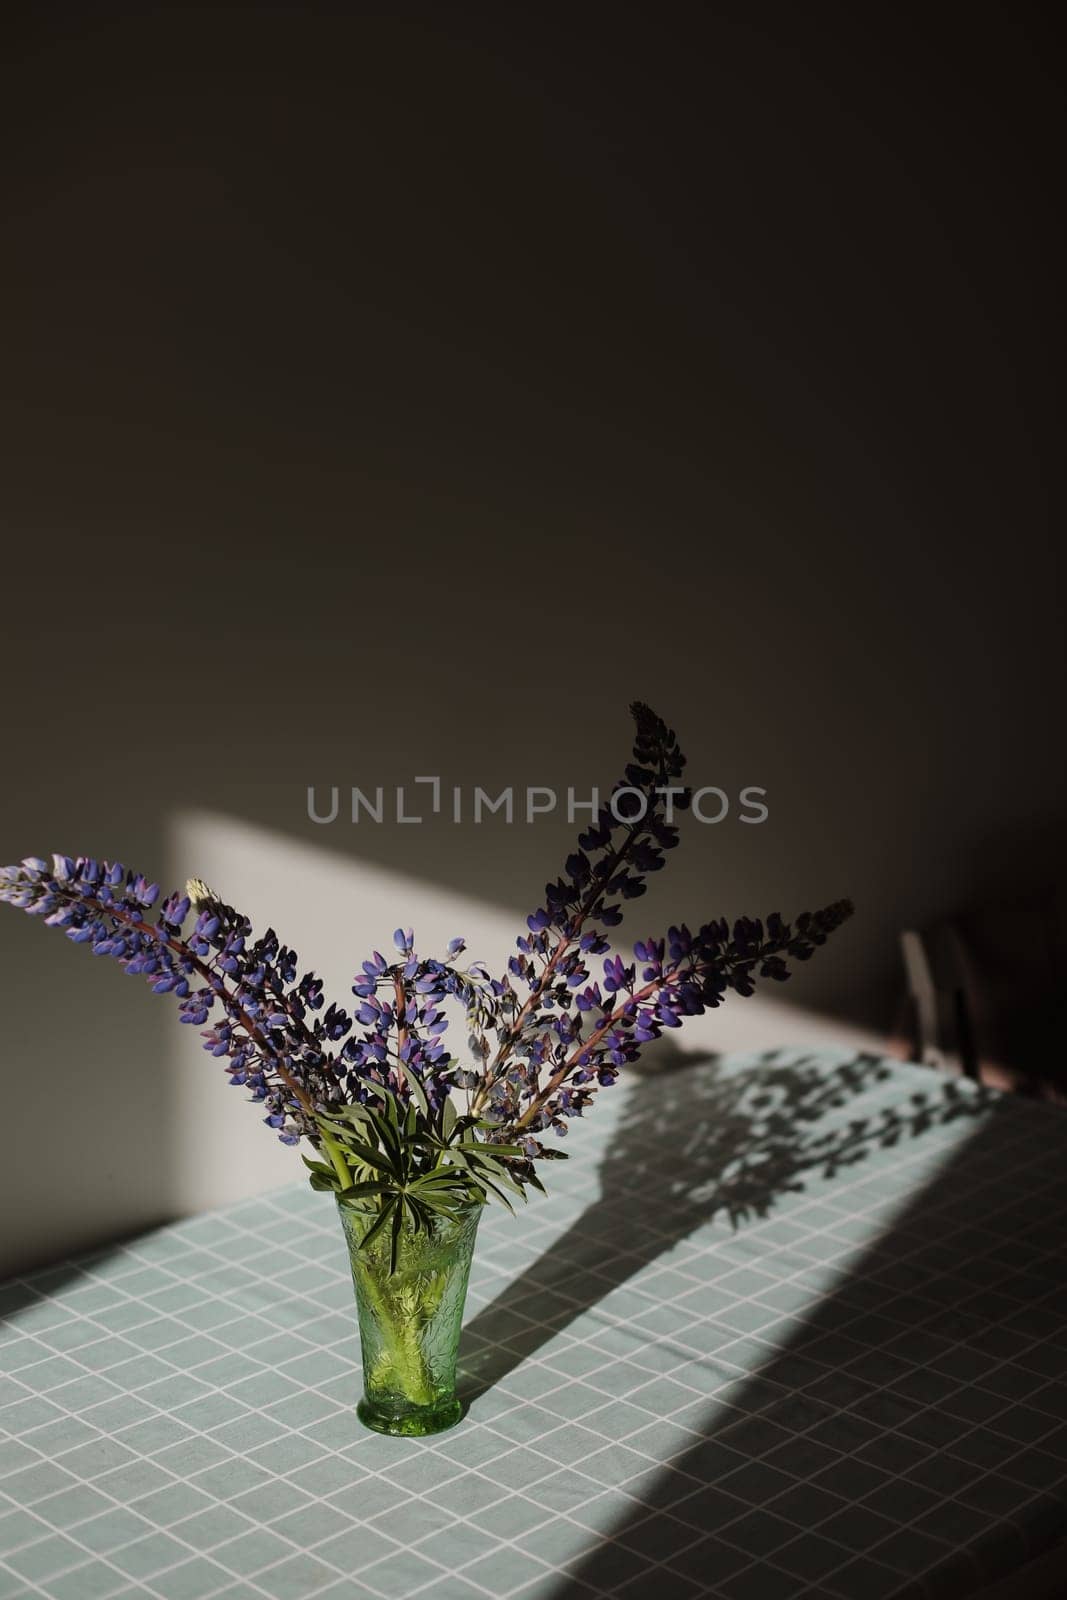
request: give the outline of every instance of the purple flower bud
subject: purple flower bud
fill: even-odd
[[[455,1084],[471,1090],[493,1120],[492,1139],[519,1138],[525,1162],[552,1156],[534,1136],[549,1125],[558,1135],[651,1039],[721,1001],[726,992],[752,993],[756,979],[780,981],[789,975],[784,956],[805,961],[852,910],[844,901],[786,924],[779,916],[704,923],[695,937],[685,925],[632,947],[642,970],[642,999],[635,997],[636,967],[610,952],[605,935],[678,839],[659,791],[669,786],[680,810],[687,800],[675,782],[685,765],[673,732],[643,704],[632,706],[638,732],[623,782],[641,802],[622,820],[604,805],[527,923],[503,977],[495,980],[480,962],[461,973],[452,964],[466,946],[460,937],[449,942],[444,961],[418,961],[411,928],[394,930],[401,966],[375,951],[352,982],[363,1037],[349,1037],[353,1021],[341,1007],[324,1005],[323,984],[310,972],[298,978],[298,957],[271,929],[255,939],[249,922],[212,891],[171,894],[153,922],[148,915],[160,889],[117,863],[60,855],[0,868],[0,897],[148,981],[155,992],[175,995],[181,1022],[202,1027],[217,1004],[224,1018],[203,1033],[203,1049],[223,1061],[228,1079],[262,1105],[268,1123],[286,1145],[317,1134],[312,1112],[396,1096],[419,1127],[409,1088],[418,1080],[436,1113]],[[443,1003],[450,996],[466,1015],[472,1067],[453,1059],[442,1041],[448,1022]],[[604,956],[602,984],[590,983],[586,961]],[[192,894],[197,908],[193,932],[182,938]],[[546,1071],[554,1079],[554,1099],[543,1099]],[[524,1004],[515,989],[521,982],[530,992]],[[397,1050],[408,1072],[396,1070]]]

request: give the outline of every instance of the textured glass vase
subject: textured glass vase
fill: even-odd
[[[454,1220],[437,1216],[428,1230],[413,1231],[408,1223],[399,1237],[396,1273],[390,1273],[390,1231],[387,1223],[365,1249],[361,1243],[375,1216],[337,1200],[348,1246],[359,1319],[365,1389],[356,1414],[367,1427],[386,1434],[418,1436],[437,1432],[456,1424],[463,1412],[455,1391],[456,1362],[470,1267],[481,1205],[473,1205]]]

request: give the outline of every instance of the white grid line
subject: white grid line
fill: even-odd
[[[175,1350],[191,1338],[201,1340],[224,1334],[227,1327],[234,1326],[253,1317],[273,1330],[247,1344],[246,1354],[254,1361],[257,1349],[270,1343],[275,1333],[281,1333],[290,1345],[296,1340],[305,1348],[305,1353],[314,1352],[319,1347],[311,1340],[301,1338],[300,1328],[309,1328],[334,1313],[331,1306],[314,1308],[314,1314],[295,1324],[274,1321],[264,1307],[252,1309],[240,1299],[245,1289],[240,1286],[228,1291],[218,1286],[217,1279],[210,1287],[204,1299],[161,1313],[151,1303],[153,1296],[165,1295],[167,1291],[161,1288],[150,1289],[143,1299],[122,1289],[123,1278],[133,1278],[145,1272],[145,1261],[138,1256],[136,1243],[120,1255],[120,1261],[127,1255],[130,1259],[130,1267],[119,1272],[111,1271],[98,1276],[93,1273],[92,1263],[104,1259],[98,1253],[88,1258],[88,1278],[105,1284],[112,1294],[118,1296],[118,1303],[146,1307],[145,1320],[127,1326],[122,1332],[132,1335],[158,1320],[163,1320],[180,1330],[176,1338],[148,1351],[151,1357],[166,1362],[166,1350]],[[815,1266],[828,1274],[840,1263],[846,1267],[845,1278],[847,1282],[847,1264],[866,1254],[862,1241],[842,1240],[840,1251],[828,1258],[817,1253],[805,1255],[804,1245],[816,1240],[837,1242],[838,1236],[833,1230],[857,1219],[845,1202],[850,1191],[854,1203],[857,1190],[874,1186],[876,1192],[891,1179],[889,1186],[897,1198],[891,1203],[889,1199],[883,1199],[881,1210],[897,1208],[908,1195],[916,1173],[920,1176],[932,1166],[932,1159],[921,1146],[921,1141],[911,1148],[909,1155],[895,1161],[890,1174],[884,1166],[867,1176],[862,1184],[855,1184],[840,1197],[821,1183],[817,1195],[798,1202],[791,1199],[789,1204],[772,1213],[771,1227],[776,1217],[786,1216],[796,1232],[803,1229],[805,1213],[813,1212],[817,1215],[829,1209],[830,1220],[803,1232],[799,1239],[795,1238],[783,1246],[766,1252],[760,1259],[760,1271],[779,1285],[796,1283]],[[614,1289],[608,1287],[605,1304],[584,1312],[582,1319],[589,1330],[579,1337],[569,1330],[573,1324],[565,1323],[563,1330],[553,1330],[545,1342],[545,1349],[553,1351],[558,1358],[561,1339],[563,1349],[599,1350],[597,1341],[607,1333],[623,1328],[633,1318],[611,1311],[611,1301],[614,1293],[621,1293],[631,1299],[636,1295],[639,1300],[647,1300],[650,1310],[657,1304],[654,1294],[641,1287],[639,1274],[643,1271],[651,1279],[662,1268],[662,1256],[653,1255],[649,1261],[636,1255],[638,1274],[631,1279],[623,1275]],[[695,1315],[693,1321],[668,1335],[647,1339],[642,1347],[639,1339],[635,1344],[635,1353],[642,1352],[646,1358],[656,1351],[666,1352],[672,1359],[671,1366],[655,1367],[644,1388],[654,1388],[672,1373],[680,1373],[707,1354],[698,1344],[687,1344],[683,1335],[693,1331],[699,1340],[699,1330],[715,1329],[716,1333],[726,1330],[751,1344],[754,1335],[741,1333],[716,1320],[716,1312]],[[170,1231],[175,1257],[173,1269],[157,1260],[152,1260],[149,1270],[157,1272],[174,1286],[186,1286],[218,1269],[233,1273],[233,1264],[222,1250],[214,1250],[211,1244],[194,1238],[191,1247],[186,1244],[188,1237],[195,1233],[196,1225],[192,1224]],[[709,1279],[723,1278],[744,1269],[744,1262],[731,1260],[727,1252],[721,1252],[726,1261],[725,1271],[709,1275],[709,1265],[716,1265],[717,1246],[724,1241],[714,1237],[712,1228],[700,1229],[699,1242],[689,1239],[685,1248],[668,1248],[670,1270],[690,1283],[693,1289],[707,1285]],[[545,1444],[565,1436],[577,1425],[595,1430],[594,1419],[600,1409],[607,1411],[615,1408],[610,1389],[601,1388],[596,1379],[596,1371],[582,1375],[581,1381],[586,1388],[605,1396],[605,1406],[580,1416],[574,1423],[568,1423],[561,1415],[554,1425],[532,1440],[525,1453],[540,1455],[544,1462],[545,1471],[542,1478],[527,1486],[528,1492],[535,1495],[537,1484],[561,1472],[576,1472],[576,1467],[565,1459],[558,1461],[536,1449],[537,1444]],[[130,1593],[130,1576],[109,1558],[139,1543],[143,1535],[139,1534],[125,1543],[113,1546],[107,1556],[95,1552],[76,1537],[76,1529],[84,1524],[80,1522],[61,1530],[48,1522],[47,1527],[66,1536],[92,1560],[103,1563],[115,1572],[118,1587],[112,1593]],[[267,1200],[252,1207],[247,1203],[231,1212],[222,1214],[217,1220],[224,1220],[227,1228],[235,1230],[240,1238],[262,1245],[262,1230],[245,1228],[241,1220],[241,1213],[260,1215],[267,1208],[279,1217],[291,1223],[294,1215],[290,1207]],[[166,1594],[153,1584],[184,1564],[189,1556],[200,1555],[201,1551],[181,1538],[180,1529],[183,1522],[192,1522],[199,1513],[193,1512],[167,1526],[166,1532],[182,1546],[185,1552],[180,1560],[153,1572],[151,1580],[140,1579],[138,1592],[159,1596],[159,1600],[166,1600]],[[441,1480],[434,1489],[474,1477],[492,1484],[492,1479],[482,1469],[515,1453],[517,1447],[502,1434],[497,1434],[500,1449],[470,1466],[465,1466],[462,1461],[450,1463],[456,1468],[453,1476]],[[42,1353],[38,1359],[13,1368],[7,1373],[8,1378],[29,1395],[33,1394],[32,1377],[35,1368],[44,1367],[47,1362],[56,1359],[56,1353],[34,1334],[29,1334],[29,1344],[41,1347]],[[269,1408],[249,1406],[243,1398],[239,1403],[245,1408],[240,1420],[255,1417],[267,1422],[279,1431],[271,1434],[271,1440],[291,1438],[295,1435],[314,1441],[314,1423],[302,1427],[287,1427],[268,1415]],[[545,1514],[542,1521],[525,1529],[513,1539],[496,1538],[496,1546],[517,1553],[528,1561],[538,1561],[517,1542],[552,1521],[578,1526],[566,1513],[553,1512],[545,1507],[536,1507]],[[567,1379],[562,1379],[541,1361],[537,1355],[522,1362],[522,1372],[545,1372],[546,1386],[536,1394],[538,1401],[551,1399],[554,1394],[563,1397],[569,1385]],[[116,1370],[127,1361],[143,1353],[139,1351],[119,1355],[115,1361],[101,1367],[92,1367],[77,1359],[78,1351],[93,1347],[90,1342],[75,1349],[61,1352],[61,1358],[70,1362],[79,1372],[89,1376],[106,1378],[108,1372]],[[227,1308],[233,1304],[234,1316],[212,1326],[207,1332],[186,1321],[182,1313],[195,1312],[199,1307],[220,1303]],[[735,1366],[737,1380],[741,1382],[772,1370],[775,1362],[789,1356],[789,1339],[784,1349],[767,1344],[767,1355],[754,1366]],[[294,1264],[272,1274],[272,1285],[284,1292],[286,1275],[294,1277],[306,1270],[306,1262],[284,1242],[274,1242],[270,1248],[281,1258],[293,1258]],[[241,1580],[251,1592],[274,1598],[271,1589],[262,1587],[261,1581],[301,1549],[296,1541],[281,1536],[293,1549],[257,1571],[253,1580],[245,1577]],[[805,1310],[808,1318],[818,1317],[820,1306],[831,1304],[840,1285],[830,1279],[825,1290],[811,1290]],[[81,1563],[73,1562],[69,1567],[53,1572],[41,1583],[29,1578],[19,1579],[27,1592],[48,1596],[51,1592],[48,1585],[66,1574],[79,1570]],[[327,1447],[319,1447],[321,1458],[342,1460],[349,1465],[354,1463],[361,1472],[360,1457],[368,1458],[368,1449],[359,1450],[358,1444],[344,1447],[349,1453]],[[527,1410],[527,1403],[520,1398],[500,1411],[491,1414],[479,1426],[482,1433],[491,1435],[496,1432],[493,1424]],[[968,1437],[981,1428],[996,1432],[990,1425],[1013,1410],[1013,1402],[1005,1401],[1001,1408],[959,1434],[960,1438]],[[150,1379],[130,1391],[150,1407],[153,1418],[170,1416],[168,1408],[158,1405],[140,1392],[156,1386],[162,1380]],[[717,1404],[713,1396],[691,1389],[689,1400],[674,1407],[667,1417],[683,1410],[691,1411],[699,1399],[711,1412]],[[1004,1268],[1001,1281],[996,1284],[996,1293],[1006,1297],[1009,1293],[1006,1285],[1011,1277],[1025,1276],[1033,1270],[1033,1262],[1029,1261],[1014,1272],[1008,1267]],[[869,1311],[861,1309],[850,1316],[836,1316],[834,1337],[847,1336],[848,1327],[870,1315]],[[100,1339],[121,1338],[91,1313],[74,1311],[79,1320],[100,1331]],[[182,1274],[182,1257],[190,1254],[199,1259],[208,1259],[217,1265],[193,1273],[191,1277]],[[735,1310],[738,1306],[755,1305],[767,1309],[758,1296],[770,1290],[763,1289],[749,1295],[734,1295],[727,1310]],[[596,1445],[617,1445],[625,1447],[626,1440],[635,1437],[647,1424],[643,1423],[634,1427],[617,1440],[612,1436],[597,1435]],[[180,1372],[193,1375],[212,1366],[218,1358],[214,1352],[203,1360],[179,1369],[171,1367],[175,1377]],[[804,1264],[775,1277],[775,1257],[788,1257],[799,1254]],[[440,1440],[425,1441],[430,1457],[447,1457],[450,1436],[446,1435]],[[41,1461],[54,1460],[61,1468],[64,1455],[74,1455],[81,1447],[80,1443],[50,1454],[35,1450]],[[190,1437],[211,1440],[213,1433],[224,1430],[232,1424],[228,1421],[201,1429],[194,1426],[190,1428]],[[1010,1462],[1025,1457],[1031,1445],[1020,1445],[1012,1435],[1003,1435],[1018,1447],[1007,1463],[1001,1462],[995,1471],[1002,1473]],[[38,1544],[45,1544],[50,1536],[47,1532],[39,1538],[28,1541],[7,1551],[8,1557],[15,1557]],[[33,1451],[33,1435],[42,1433],[55,1424],[45,1421],[23,1432],[23,1442]],[[913,1249],[897,1257],[890,1265],[898,1267],[907,1256],[921,1254],[928,1242],[917,1234]],[[997,1183],[1003,1183],[1005,1174],[1001,1169],[990,1173],[985,1183],[968,1192],[973,1195]],[[195,1487],[199,1474],[215,1472],[216,1468],[212,1465],[184,1477],[172,1475],[175,1483],[187,1483]],[[546,1576],[554,1570],[565,1572],[571,1567],[581,1571],[582,1557],[577,1557],[557,1569],[544,1562],[540,1563]],[[574,1200],[585,1190],[593,1188],[587,1180],[573,1185],[566,1199],[573,1212]],[[391,1598],[389,1591],[374,1588],[374,1565],[359,1574],[360,1582]],[[323,1224],[310,1226],[304,1221],[303,1236],[324,1237],[331,1231]],[[210,1547],[208,1553],[212,1558],[225,1554],[226,1545],[234,1543],[242,1534],[236,1535]],[[866,1384],[869,1391],[867,1398],[890,1391],[897,1379],[893,1378],[881,1385]],[[266,1471],[269,1484],[290,1487],[287,1476],[279,1472]],[[58,1498],[65,1490],[58,1490],[52,1495],[33,1503],[33,1515],[38,1516],[47,1506],[49,1498]],[[455,1522],[477,1528],[478,1511],[464,1515],[456,1514]],[[148,1461],[172,1447],[166,1444],[137,1454],[138,1458]],[[414,1594],[424,1593],[435,1583],[443,1569],[438,1569],[438,1577],[427,1578],[426,1582],[404,1592]],[[102,1410],[112,1402],[103,1399],[81,1414],[81,1420],[91,1423],[93,1409]],[[854,1114],[863,1111],[865,1103],[872,1099],[868,1092],[852,1101],[850,1109]],[[1023,1348],[1015,1352],[1016,1358],[1042,1346],[1042,1338],[1032,1338]],[[1027,1144],[1030,1154],[1029,1128],[1024,1126],[1009,1143]],[[214,1590],[204,1591],[204,1600],[209,1600],[209,1595],[220,1595],[233,1586],[228,1578]],[[498,1587],[488,1588],[478,1583],[476,1579],[467,1576],[467,1581],[483,1593],[493,1595],[502,1593]],[[803,1429],[790,1428],[792,1439],[802,1438],[820,1424],[814,1423]],[[968,1341],[965,1337],[955,1341],[943,1340],[947,1350],[962,1350]],[[640,1388],[626,1396],[627,1402],[641,1411]],[[243,1383],[244,1379],[223,1382],[220,1387],[212,1392],[226,1394],[228,1389]],[[65,1384],[44,1392],[48,1401],[54,1405]],[[855,1552],[841,1544],[842,1566],[854,1560]],[[709,1437],[717,1437],[725,1424],[717,1418],[709,1427]],[[117,1430],[113,1436],[121,1442],[123,1432],[129,1433],[143,1424],[137,1422]],[[1014,1365],[1014,1357],[1006,1356],[990,1370],[997,1371]],[[929,1300],[930,1317],[943,1315],[943,1307],[935,1300]],[[779,1325],[787,1330],[797,1325],[783,1312],[778,1319]],[[311,1505],[329,1505],[328,1494],[311,1496]],[[494,1393],[497,1400],[509,1399],[505,1380]],[[530,1330],[536,1331],[540,1325],[517,1312],[520,1323],[526,1323]],[[506,1275],[496,1273],[492,1261],[484,1262],[482,1277],[491,1270],[499,1280]],[[935,1402],[928,1406],[916,1408],[916,1415],[925,1412],[936,1413],[939,1405]],[[753,1509],[739,1500],[738,1522]],[[730,1358],[717,1351],[714,1360],[724,1366],[731,1367]],[[1032,1300],[1019,1300],[1020,1308],[1030,1312],[1038,1305]],[[337,1242],[331,1236],[331,1247],[335,1259],[343,1262]],[[1054,1279],[1041,1299],[1047,1299],[1059,1290]],[[65,1300],[60,1289],[57,1303],[69,1305],[76,1296],[76,1290]],[[347,1579],[351,1575],[337,1566],[331,1569],[338,1579]],[[94,1487],[116,1506],[122,1504],[95,1483]],[[847,1460],[857,1452],[835,1451],[836,1460]],[[595,1498],[602,1486],[590,1478],[590,1495]],[[945,1237],[966,1231],[972,1224],[963,1222]],[[640,1570],[650,1573],[662,1568],[662,1563],[654,1562]],[[819,1524],[795,1525],[798,1536]],[[520,1253],[509,1238],[508,1253],[512,1260]],[[566,1298],[566,1288],[554,1283],[554,1295]],[[528,1573],[516,1587],[519,1593],[531,1583]],[[472,1295],[472,1305],[481,1299],[479,1280]],[[303,1394],[320,1392],[317,1384],[302,1387]],[[26,1467],[17,1465],[6,1477],[15,1478]],[[749,1236],[756,1236],[765,1225],[757,1224],[749,1229]],[[650,1467],[657,1464],[656,1456],[642,1452]],[[301,1468],[289,1470],[299,1488]],[[60,1406],[61,1414],[69,1419],[76,1418],[77,1414]],[[693,1478],[693,1492],[699,1492],[704,1486],[700,1479]],[[345,1521],[344,1529],[363,1527],[365,1523]],[[1053,1260],[1053,1251],[1040,1252],[1039,1260]],[[783,1398],[794,1392],[787,1385],[779,1385]],[[896,1427],[879,1428],[881,1435],[898,1432]],[[354,1391],[358,1384],[358,1377],[353,1369],[350,1380]],[[993,1476],[992,1472],[976,1474],[968,1488],[981,1477]],[[609,1356],[605,1376],[609,1381],[613,1369]],[[728,1535],[729,1524],[723,1524],[715,1533]],[[251,1448],[253,1454],[269,1441],[261,1440]],[[911,1298],[925,1299],[920,1290],[911,1290]],[[1050,1430],[1063,1423],[1062,1416],[1051,1421]],[[749,1412],[735,1408],[727,1408],[736,1410],[737,1419],[747,1416]],[[906,1472],[888,1474],[889,1480],[903,1478]],[[649,1410],[648,1417],[658,1420],[663,1413]],[[882,1307],[879,1314],[892,1320],[891,1312]],[[343,1281],[341,1272],[332,1275],[332,1282]],[[236,1461],[242,1459],[238,1452],[230,1452],[230,1459]],[[657,1514],[649,1509],[643,1520],[648,1521]],[[264,1364],[258,1368],[264,1375],[269,1374],[270,1368]],[[494,1254],[495,1238],[489,1246],[488,1255]],[[375,1530],[380,1535],[383,1531],[378,1518]],[[388,1476],[391,1464],[386,1464],[381,1470]],[[806,1360],[818,1363],[818,1357],[805,1356]],[[565,1213],[561,1234],[565,1233],[567,1217]],[[960,1384],[955,1390],[955,1395],[968,1385]],[[923,1087],[928,1085],[929,1077],[923,1074]],[[286,1363],[296,1359],[295,1355],[286,1355]],[[870,1275],[877,1282],[878,1273],[876,1268]],[[0,1426],[3,1426],[4,1410],[0,1410]],[[430,1537],[427,1548],[432,1551],[434,1541]],[[1012,1514],[1018,1517],[1021,1508],[1015,1507]],[[897,1529],[909,1526],[908,1522],[900,1522]],[[153,1491],[147,1491],[141,1499],[148,1499]],[[154,1247],[148,1254],[155,1257],[158,1252]],[[247,1519],[251,1529],[257,1525],[251,1519]],[[950,1553],[953,1547],[946,1542],[945,1550]],[[902,1331],[909,1327],[909,1323],[901,1322]],[[999,1125],[1004,1127],[1004,1117],[998,1119]],[[1063,1464],[1063,1475],[1067,1475],[1067,1464]],[[233,1360],[232,1351],[223,1352]],[[130,1502],[136,1511],[137,1499]],[[950,1206],[955,1202],[950,1198],[945,1204]],[[879,1209],[877,1203],[868,1216]],[[381,1556],[381,1561],[388,1561],[390,1556]],[[910,1079],[908,1085],[913,1087],[916,1080]],[[773,1498],[767,1503],[773,1511]],[[549,1207],[542,1207],[542,1218]],[[179,1418],[183,1406],[176,1408]],[[693,1533],[694,1541],[700,1537],[699,1533]],[[831,1578],[822,1578],[819,1582],[829,1582]],[[908,1232],[905,1219],[902,1231]],[[104,1309],[104,1314],[114,1307],[109,1306]],[[0,1479],[0,1493],[5,1480]],[[896,1071],[895,1078],[899,1080],[901,1073]],[[48,1332],[54,1329],[42,1331],[46,1339]],[[684,1377],[676,1381],[684,1385]],[[685,1532],[687,1536],[693,1531],[687,1528]],[[4,1501],[11,1501],[5,1492]],[[334,1580],[332,1576],[329,1581],[332,1588]],[[36,1275],[46,1278],[52,1274]],[[844,1507],[848,1502],[842,1499],[841,1503]],[[766,1401],[759,1410],[766,1409]],[[694,1431],[694,1439],[701,1436]],[[33,1288],[32,1277],[28,1287]],[[425,1555],[425,1551],[420,1549],[419,1554]],[[480,1556],[471,1559],[476,1563]],[[331,1563],[323,1562],[328,1569]],[[634,1477],[624,1481],[634,1482]],[[944,1278],[945,1273],[935,1274]],[[1032,1402],[1037,1395],[1029,1397]],[[628,1252],[615,1252],[624,1255]],[[866,1448],[863,1444],[858,1450]]]

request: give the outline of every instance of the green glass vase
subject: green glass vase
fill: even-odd
[[[365,1248],[362,1242],[376,1215],[338,1199],[338,1207],[348,1246],[359,1321],[365,1390],[356,1412],[366,1427],[391,1435],[421,1436],[444,1430],[459,1421],[463,1411],[455,1389],[456,1364],[471,1260],[482,1206],[472,1205],[453,1219],[435,1216],[429,1228],[415,1232],[407,1222],[398,1240],[396,1272],[390,1273],[391,1237],[387,1224]]]

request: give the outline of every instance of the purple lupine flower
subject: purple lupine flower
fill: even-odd
[[[251,1089],[261,1099],[273,1085],[284,1101],[288,1124],[299,1136],[315,1134],[314,1109],[339,1102],[342,1088],[331,1055],[323,1047],[324,1027],[306,1025],[304,994],[313,1006],[322,985],[309,973],[295,989],[296,955],[278,942],[272,930],[248,949],[251,924],[195,880],[162,900],[154,923],[145,914],[159,899],[159,887],[116,863],[56,854],[51,866],[35,857],[0,872],[0,897],[63,929],[73,942],[91,944],[95,954],[114,957],[130,976],[142,976],[156,993],[173,995],[178,1000],[180,1022],[202,1027],[217,1007],[225,1016],[205,1033],[205,1049],[215,1057],[227,1057],[231,1080]],[[330,1034],[335,1040],[346,1031],[344,1013],[333,1013]],[[195,907],[196,921],[186,937],[182,929]]]
[[[155,992],[174,995],[181,1022],[201,1027],[205,1050],[223,1062],[230,1081],[262,1106],[267,1123],[285,1144],[326,1138],[318,1118],[350,1103],[383,1108],[389,1099],[438,1112],[456,1087],[467,1091],[470,1116],[488,1118],[488,1142],[519,1145],[525,1162],[512,1170],[519,1181],[534,1181],[532,1162],[560,1156],[536,1136],[550,1129],[558,1136],[663,1031],[720,1004],[728,992],[751,995],[758,981],[788,979],[788,959],[806,961],[852,910],[846,901],[786,923],[780,915],[705,922],[695,933],[684,923],[633,944],[631,960],[610,950],[607,936],[679,839],[673,816],[690,802],[681,778],[686,763],[672,731],[642,703],[635,703],[634,757],[529,918],[501,977],[495,979],[479,961],[460,969],[464,940],[452,939],[442,960],[419,957],[411,928],[398,927],[393,934],[396,961],[374,950],[353,979],[354,1016],[327,1000],[315,973],[298,974],[298,957],[271,929],[254,939],[250,923],[198,879],[160,900],[159,886],[117,864],[86,857],[30,857],[0,872],[0,896],[147,982]],[[464,1014],[470,1065],[459,1062],[446,1046],[450,1006]]]

